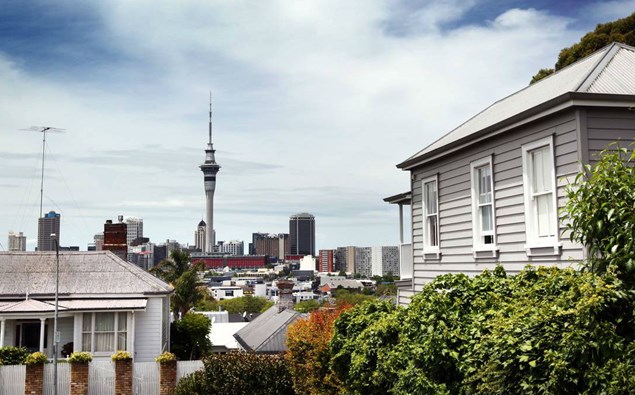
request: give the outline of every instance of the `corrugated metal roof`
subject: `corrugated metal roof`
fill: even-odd
[[[75,300],[60,300],[58,306],[58,311],[83,311],[106,310],[124,310],[135,309],[133,310],[145,309],[147,303],[147,299],[79,299]],[[46,300],[27,299],[20,301],[4,303],[0,306],[0,315],[3,313],[26,313],[49,312],[54,312],[54,300]]]
[[[28,299],[20,301],[6,304],[0,308],[0,313],[6,313],[39,312],[54,312],[54,305],[40,301],[32,299]],[[58,310],[66,310],[62,307],[59,307]]]
[[[288,326],[294,321],[304,315],[291,309],[286,309],[278,313],[278,306],[274,305],[233,335],[236,339],[245,349],[249,351],[274,353],[287,350],[286,341],[286,334]]]
[[[154,276],[131,263],[125,261],[108,251],[99,251],[95,252],[66,252],[60,253],[60,260],[59,293],[63,295],[83,294],[88,295],[147,294],[166,294],[172,292],[172,287]],[[54,252],[0,252],[0,297],[19,297],[28,295],[53,295],[55,291],[55,279],[56,257]]]
[[[450,144],[466,139],[480,131],[506,120],[518,114],[538,106],[569,92],[620,94],[635,95],[635,48],[622,44],[614,43],[515,93],[496,102],[414,155],[409,158],[397,167],[408,168],[416,159],[425,157]]]

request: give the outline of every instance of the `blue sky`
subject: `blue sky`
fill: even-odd
[[[168,1],[4,1],[0,15],[0,213],[0,233],[23,230],[34,247],[39,207],[39,135],[18,130],[35,124],[66,128],[66,133],[50,137],[46,175],[44,209],[62,211],[62,244],[86,246],[107,220],[123,215],[144,217],[146,235],[156,242],[172,239],[192,243],[194,230],[204,211],[202,176],[197,166],[203,161],[207,127],[207,92],[214,91],[214,134],[220,170],[216,194],[216,232],[219,240],[249,239],[252,232],[287,232],[289,214],[307,211],[316,215],[318,248],[397,243],[398,211],[380,199],[408,189],[408,175],[394,166],[499,98],[524,87],[537,69],[554,65],[559,50],[572,44],[597,24],[626,16],[635,11],[635,1],[398,1],[362,0],[305,2],[275,1],[248,2]]]

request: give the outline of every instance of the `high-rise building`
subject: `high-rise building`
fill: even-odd
[[[104,240],[104,235],[102,231],[101,233],[94,234],[94,243],[95,249],[96,251],[100,251],[103,250]]]
[[[127,224],[122,222],[113,224],[111,220],[107,220],[104,226],[104,231],[103,250],[109,250],[122,259],[127,260],[128,247],[127,242]]]
[[[289,225],[290,255],[311,255],[315,256],[315,220],[314,216],[308,213],[301,213],[290,216]]]
[[[125,220],[122,222],[125,222],[127,226],[127,243],[129,246],[132,245],[135,240],[143,237],[143,219],[135,217],[125,217]]]
[[[347,247],[337,247],[335,254],[335,271],[344,271],[348,273],[355,273],[355,246],[349,246]]]
[[[391,272],[394,276],[399,276],[399,246],[377,246],[372,248],[372,275],[384,276]]]
[[[195,248],[203,252],[205,251],[206,233],[206,223],[202,220],[201,220],[198,225],[194,235],[195,241]]]
[[[354,272],[363,276],[370,277],[372,276],[372,247],[355,247],[355,251]]]
[[[231,240],[233,241],[224,242],[220,247],[220,252],[227,254],[230,254],[235,256],[239,256],[244,255],[244,243],[243,241],[235,240]]]
[[[215,162],[215,152],[212,141],[212,112],[211,93],[210,96],[209,121],[209,140],[205,151],[206,155],[205,162],[199,166],[204,175],[204,186],[206,198],[206,218],[205,216],[206,230],[205,234],[206,236],[205,247],[202,252],[209,253],[213,252],[215,244],[215,234],[213,224],[213,216],[214,202],[213,204],[216,180],[216,176],[221,167]]]
[[[266,255],[270,257],[275,257],[284,258],[284,256],[289,254],[289,234],[283,233],[276,234],[274,233],[253,233],[251,246],[250,255]]]
[[[51,211],[38,219],[38,251],[55,251],[55,246],[51,234],[56,234],[58,242],[59,244],[60,236],[60,228],[61,214]]]
[[[8,251],[26,251],[26,236],[24,236],[22,232],[17,233],[10,231],[8,235]]]
[[[334,261],[334,250],[320,250],[318,260],[318,272],[335,272]]]

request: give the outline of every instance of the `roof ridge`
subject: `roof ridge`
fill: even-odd
[[[577,92],[583,92],[587,90],[607,66],[621,48],[616,41],[589,55],[590,56],[594,55],[594,54],[605,50],[604,54],[600,57],[581,80],[577,87],[572,91]]]

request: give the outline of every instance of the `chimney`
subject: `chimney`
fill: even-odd
[[[122,223],[123,221],[123,217],[124,219],[123,215],[119,215],[118,218],[119,223]]]
[[[288,308],[291,309],[294,305],[292,292],[294,284],[294,281],[284,280],[277,280],[277,286],[279,291],[278,312],[281,312]]]

